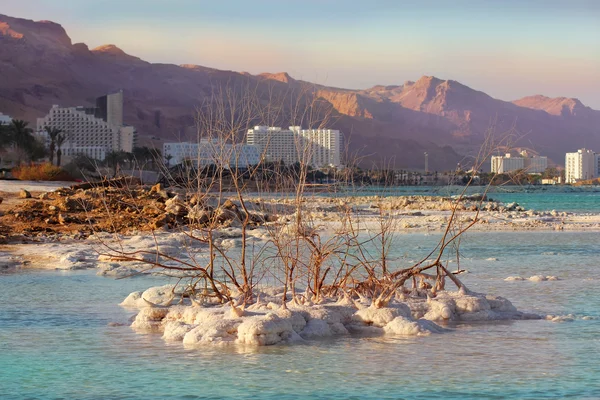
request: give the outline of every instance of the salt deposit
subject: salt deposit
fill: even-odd
[[[186,345],[213,344],[242,344],[259,346],[338,336],[358,332],[381,335],[422,336],[446,331],[434,322],[455,321],[484,321],[514,319],[535,319],[539,316],[519,312],[507,299],[470,292],[439,292],[435,298],[407,298],[405,302],[393,301],[387,307],[377,308],[372,305],[356,307],[359,302],[346,297],[336,302],[327,302],[317,305],[297,305],[290,301],[284,309],[278,303],[257,303],[247,308],[243,313],[232,313],[230,305],[202,307],[181,305],[171,306],[153,306],[145,300],[150,300],[155,304],[168,304],[172,298],[173,286],[168,285],[130,294],[120,305],[141,308],[132,325],[135,330],[141,332],[162,332],[164,340],[181,341]]]
[[[555,276],[535,275],[528,278],[526,278],[519,276],[510,276],[504,279],[504,281],[524,281],[526,280],[532,282],[556,281],[561,280]]]

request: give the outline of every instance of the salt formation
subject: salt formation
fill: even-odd
[[[483,321],[517,319],[538,319],[536,315],[519,312],[507,299],[470,292],[440,291],[435,298],[407,297],[402,301],[396,300],[381,308],[345,296],[336,302],[329,300],[320,304],[304,305],[289,301],[284,308],[276,295],[281,291],[272,289],[259,293],[259,300],[247,308],[237,307],[237,312],[232,312],[234,304],[200,306],[198,298],[188,304],[190,294],[181,305],[170,305],[174,296],[186,296],[171,284],[129,294],[121,305],[140,309],[132,325],[137,332],[161,332],[165,341],[180,341],[187,345],[213,344],[224,345],[230,344],[269,345],[359,333],[373,335],[419,336],[446,331],[439,325],[452,321]]]
[[[558,281],[559,279],[558,277],[554,276],[535,275],[528,278],[524,278],[520,276],[510,276],[504,279],[504,281],[523,281],[527,280],[532,282],[553,281]]]

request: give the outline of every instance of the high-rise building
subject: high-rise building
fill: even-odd
[[[123,91],[100,97],[96,99],[96,107],[60,107],[54,104],[46,117],[37,119],[37,130],[39,135],[45,136],[45,127],[56,128],[63,131],[67,138],[61,149],[64,157],[71,157],[79,154],[83,154],[96,159],[103,160],[108,152],[115,151],[132,152],[135,145],[137,133],[133,127],[123,125]]]
[[[547,168],[547,156],[536,156],[538,155],[531,156],[525,151],[521,151],[516,157],[507,152],[504,156],[491,156],[491,171],[494,173],[507,173],[522,170],[527,173],[543,173]]]
[[[332,166],[338,167],[342,166],[341,156],[343,144],[343,136],[339,130],[323,129],[303,129],[298,126],[290,126],[288,130],[278,127],[256,126],[248,131],[246,139],[247,143],[257,146],[264,158],[268,161],[282,161],[288,165],[301,161],[316,168]]]
[[[119,92],[102,96],[96,99],[96,111],[97,109],[96,117],[101,118],[110,125],[119,127],[123,126],[123,90],[119,91]]]
[[[591,179],[599,175],[599,161],[597,155],[591,150],[583,148],[576,151],[578,152],[566,153],[565,164],[565,183],[574,183],[578,180],[584,180]]]

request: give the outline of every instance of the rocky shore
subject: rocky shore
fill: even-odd
[[[245,215],[234,195],[227,201],[211,201],[218,196],[186,194],[184,190],[167,190],[160,185],[144,186],[117,180],[99,185],[80,184],[47,192],[40,192],[0,193],[0,243],[44,242],[68,239],[84,239],[95,233],[106,232],[134,235],[152,231],[180,229],[191,223],[196,225],[217,218],[222,228],[239,227]],[[447,226],[456,198],[431,196],[341,196],[316,196],[305,199],[303,206],[307,214],[321,229],[334,230],[339,227],[342,213],[350,212],[355,220],[360,221],[364,229],[372,229],[382,215],[395,221],[390,228],[398,232],[441,231]],[[515,203],[505,204],[473,195],[464,198],[457,208],[459,222],[468,223],[477,220],[471,229],[477,231],[548,230],[600,230],[600,214],[528,210]],[[270,198],[255,196],[247,199],[246,205],[251,208],[251,229],[266,223],[285,222],[293,217],[294,199],[283,197]]]

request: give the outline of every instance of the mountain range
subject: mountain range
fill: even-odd
[[[546,156],[559,165],[564,163],[564,153],[585,147],[600,151],[600,111],[591,109],[575,98],[552,98],[536,95],[509,102],[496,99],[453,80],[445,80],[430,76],[423,76],[417,80],[389,86],[377,86],[362,90],[346,89],[310,84],[311,90],[332,111],[331,128],[342,130],[347,137],[351,154],[360,154],[363,166],[382,163],[399,168],[423,169],[423,153],[428,151],[430,170],[453,169],[458,161],[467,165],[480,146],[490,128],[498,135],[512,128],[516,134],[512,144]],[[54,103],[63,106],[92,105],[96,97],[118,90],[125,92],[124,122],[136,127],[143,141],[173,140],[193,131],[195,110],[212,92],[215,85],[226,85],[232,82],[245,82],[263,92],[293,93],[294,88],[305,87],[310,83],[295,79],[283,72],[254,75],[242,72],[219,70],[203,66],[150,63],[126,53],[113,44],[90,49],[83,43],[73,43],[61,25],[48,21],[34,21],[0,15],[0,112],[35,123],[37,117],[43,117]]]

